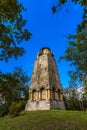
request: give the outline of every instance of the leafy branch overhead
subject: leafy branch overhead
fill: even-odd
[[[87,86],[87,0],[71,0],[72,3],[73,2],[75,4],[80,4],[83,8],[83,12],[82,21],[78,26],[76,30],[76,34],[74,35],[72,35],[72,34],[68,36],[68,46],[66,50],[65,51],[65,55],[60,58],[64,59],[65,59],[65,60],[70,62],[70,64],[76,68],[75,71],[71,72],[70,71],[70,75],[72,79],[81,81],[85,85]],[[58,10],[60,6],[66,6],[64,5],[69,3],[67,2],[71,2],[68,0],[59,0],[57,5],[52,7],[53,14],[54,12],[55,14]]]
[[[80,4],[80,5],[85,7],[86,5],[87,7],[87,0],[58,0],[57,4],[54,6],[52,8],[53,13],[56,13],[59,7],[62,6],[67,3],[73,2],[75,4]]]
[[[26,24],[26,20],[23,19],[22,15],[22,11],[25,11],[25,9],[22,4],[23,3],[21,3],[17,0],[0,0],[0,60],[3,60],[8,61],[8,59],[13,57],[16,58],[19,56],[22,56],[25,51],[23,47],[20,46],[20,43],[24,40],[28,41],[26,40],[30,39],[31,35],[31,33],[26,29],[24,27]]]

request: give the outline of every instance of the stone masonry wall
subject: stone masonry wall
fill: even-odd
[[[61,85],[59,76],[56,64],[53,53],[51,53],[50,49],[46,48],[42,49],[39,53],[35,62],[33,71],[31,79],[31,81],[29,89],[29,99],[26,105],[25,110],[41,110],[58,109],[65,109],[64,103],[63,100],[62,86]]]

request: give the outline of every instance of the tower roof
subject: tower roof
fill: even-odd
[[[51,49],[47,47],[42,47],[44,48],[41,48],[38,54],[38,56],[42,56],[41,55],[50,53],[50,54],[54,55],[51,50]]]
[[[39,52],[42,52],[43,50],[48,49],[50,52],[51,50],[51,49],[47,47],[42,47],[44,48],[41,48]]]

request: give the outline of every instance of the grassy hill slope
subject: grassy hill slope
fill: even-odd
[[[12,118],[8,116],[1,118],[0,119],[0,130],[87,130],[87,112],[73,111],[56,110],[51,110],[47,111],[41,111],[25,112],[25,111],[20,113],[20,116],[13,118]]]

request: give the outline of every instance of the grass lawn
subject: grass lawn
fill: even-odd
[[[24,111],[20,113],[20,116],[12,118],[8,116],[7,116],[0,118],[0,130],[87,130],[87,112],[75,111],[56,110],[49,110],[47,111],[38,111],[26,112]]]

